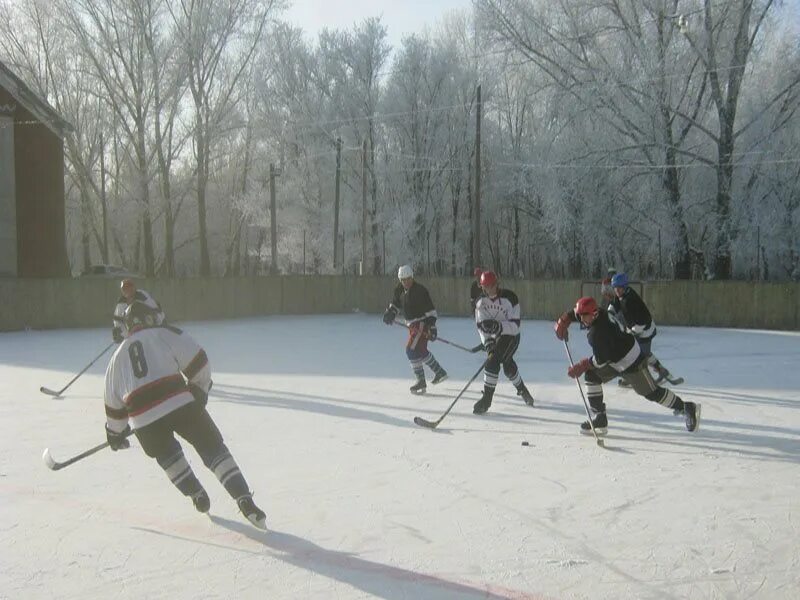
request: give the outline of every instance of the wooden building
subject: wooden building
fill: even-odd
[[[70,275],[65,232],[65,200],[63,139],[70,126],[47,102],[37,96],[4,64],[0,61],[0,277],[65,277]]]

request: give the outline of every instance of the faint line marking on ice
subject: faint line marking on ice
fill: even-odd
[[[579,559],[560,559],[556,560],[547,560],[545,564],[554,564],[563,567],[568,568],[585,565],[589,564],[587,560]]]

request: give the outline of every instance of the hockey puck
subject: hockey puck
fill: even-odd
[[[521,444],[523,446],[528,446],[530,445],[528,441],[522,441]]]

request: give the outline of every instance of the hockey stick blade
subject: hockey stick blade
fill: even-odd
[[[58,392],[45,387],[40,387],[40,392],[53,397],[60,397],[60,393]]]
[[[52,458],[49,448],[46,448],[43,453],[42,457],[45,464],[50,470],[58,470],[62,467]]]
[[[417,416],[414,419],[414,423],[419,426],[430,429],[435,429],[439,423],[429,421]]]
[[[104,449],[110,446],[109,442],[106,441],[91,448],[62,462],[59,462],[54,459],[50,453],[49,448],[46,448],[43,453],[42,457],[45,464],[50,470],[56,471],[75,463]],[[126,435],[127,438],[132,432]]]

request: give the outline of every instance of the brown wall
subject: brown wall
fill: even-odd
[[[37,122],[31,114],[0,88],[0,103],[16,103],[14,135],[15,139],[15,168],[17,227],[17,268],[19,277],[60,277],[69,275],[69,266],[66,247],[65,226],[65,202],[63,142],[56,134],[43,124]]]

